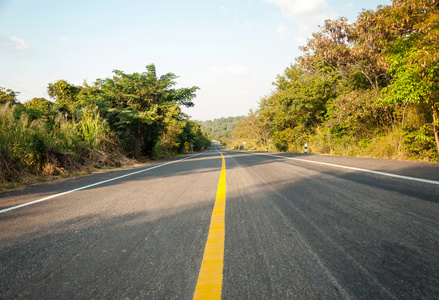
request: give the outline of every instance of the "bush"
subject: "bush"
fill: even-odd
[[[425,159],[431,161],[438,161],[438,154],[437,149],[435,146],[435,141],[433,132],[432,128],[432,124],[427,124],[422,126],[418,129],[411,127],[405,129],[403,133],[403,145],[404,153],[411,158],[416,159]]]
[[[78,134],[87,146],[91,148],[104,149],[107,142],[107,137],[110,131],[109,125],[105,119],[101,118],[100,114],[96,106],[93,108],[85,107],[82,110],[81,118],[79,122],[76,126]]]
[[[51,139],[45,129],[45,124],[40,120],[36,120],[30,121],[29,117],[25,114],[21,114],[18,119],[14,117],[14,112],[16,107],[4,105],[0,109],[0,138],[2,147],[9,157],[21,166],[34,172],[40,170],[45,161],[45,155]]]

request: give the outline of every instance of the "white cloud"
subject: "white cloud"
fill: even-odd
[[[24,50],[28,48],[29,48],[29,46],[23,39],[19,38],[16,36],[12,36],[10,40],[12,41],[16,49],[20,50]]]
[[[284,24],[279,24],[279,25],[276,30],[277,31],[279,35],[282,40],[289,40],[290,32],[290,31],[286,25]]]
[[[62,43],[66,43],[70,42],[70,38],[66,37],[61,37],[60,40]]]
[[[279,7],[283,15],[287,20],[282,21],[283,23],[278,26],[277,31],[281,39],[287,40],[292,37],[295,41],[302,40],[306,40],[306,37],[310,37],[311,33],[318,30],[318,25],[323,25],[325,20],[329,19],[333,19],[337,17],[337,15],[334,11],[328,4],[326,0],[264,0],[265,2],[274,4]],[[302,37],[296,34],[292,35],[293,31],[297,31]],[[296,29],[292,29],[293,25]]]
[[[354,3],[350,3],[345,6],[347,8],[351,8],[355,6]]]
[[[305,37],[301,36],[294,36],[294,40],[299,44],[303,46],[306,45],[307,41],[307,39]]]
[[[220,7],[221,11],[224,13],[228,13],[230,11],[227,7],[221,6]]]
[[[247,67],[243,65],[231,65],[227,66],[214,66],[209,69],[210,73],[217,76],[232,75],[241,75],[247,73]]]
[[[280,24],[277,28],[277,32],[280,33],[284,33],[286,30],[286,26],[284,24]]]
[[[302,33],[306,33],[311,31],[310,25],[307,23],[301,22],[298,24],[299,28],[299,32]]]
[[[255,25],[253,24],[255,23],[248,21],[245,22],[246,27],[251,28]]]
[[[263,0],[269,3],[273,3],[280,7],[281,10],[284,15],[289,18],[294,18],[303,14],[310,14],[324,10],[328,9],[329,7],[328,3],[324,0]]]

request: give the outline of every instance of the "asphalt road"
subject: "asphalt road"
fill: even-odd
[[[434,164],[312,155],[235,152],[222,150],[226,166],[226,199],[222,299],[439,299],[439,165]],[[214,150],[180,160],[91,175],[61,182],[32,186],[23,190],[0,193],[0,299],[192,299],[196,288],[218,188],[222,163],[221,154]],[[36,204],[31,201],[47,199]]]

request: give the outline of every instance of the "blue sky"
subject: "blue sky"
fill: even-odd
[[[129,0],[78,0],[74,1],[52,0],[0,0],[0,86],[21,92],[19,99],[23,102],[34,97],[44,97],[48,99],[47,85],[60,79],[66,80],[73,84],[80,85],[86,80],[91,83],[97,79],[111,77],[114,68],[129,73],[146,71],[145,66],[154,63],[159,75],[171,72],[178,76],[178,87],[200,86],[195,102],[195,108],[184,109],[193,119],[202,120],[247,114],[249,109],[256,108],[262,96],[268,95],[273,88],[271,83],[302,53],[298,50],[325,19],[334,19],[343,16],[354,22],[361,9],[375,9],[379,5],[391,5],[391,0],[342,1],[338,0],[184,0],[139,1]]]

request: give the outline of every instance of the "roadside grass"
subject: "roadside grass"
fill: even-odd
[[[26,186],[40,184],[55,181],[60,181],[90,175],[96,173],[101,173],[119,169],[136,167],[150,163],[163,161],[184,156],[198,153],[203,151],[192,152],[188,153],[170,154],[165,157],[163,156],[153,159],[147,157],[143,157],[136,159],[129,159],[123,156],[123,165],[91,165],[78,167],[71,171],[66,171],[56,175],[42,175],[28,174],[24,177],[20,178],[16,181],[12,182],[0,182],[0,192],[8,191],[22,188]],[[128,159],[129,163],[126,162]]]
[[[84,111],[80,121],[70,120],[60,115],[50,120],[34,119],[18,110],[16,106],[0,105],[0,191],[8,190],[27,185],[67,178],[73,176],[81,176],[89,174],[99,169],[119,167],[131,165],[135,162],[123,155],[109,133],[104,121],[95,111]]]
[[[416,135],[409,130],[399,127],[395,127],[380,131],[366,134],[362,136],[350,135],[344,135],[338,136],[330,132],[330,128],[317,128],[314,133],[308,135],[300,141],[291,141],[288,145],[287,149],[282,150],[275,147],[272,140],[268,146],[270,152],[304,153],[304,144],[307,143],[307,153],[314,154],[359,157],[365,157],[383,159],[424,161],[429,162],[439,162],[439,158],[436,152],[428,149],[434,149],[434,147],[426,142],[427,138],[418,134]],[[266,145],[262,146],[257,142],[252,140],[246,139],[246,151],[266,151]],[[241,141],[235,140],[224,142],[229,150],[244,150]]]

